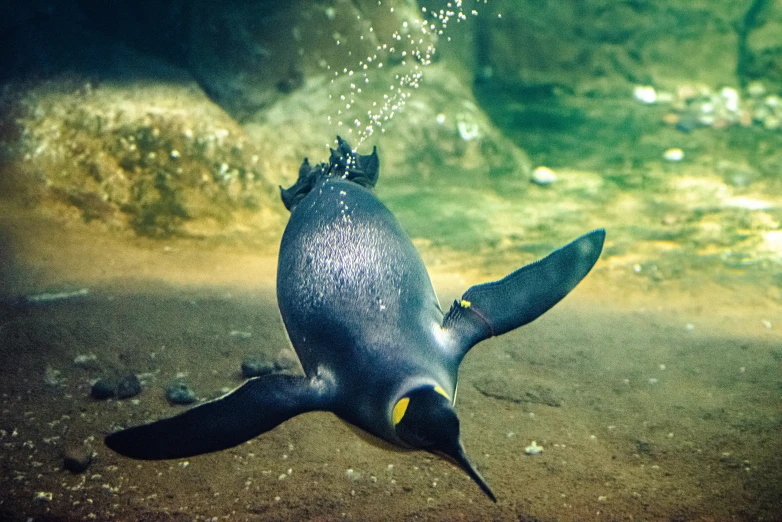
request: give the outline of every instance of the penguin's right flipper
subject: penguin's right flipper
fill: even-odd
[[[444,318],[443,327],[451,332],[456,344],[457,355],[462,356],[473,346],[484,339],[505,333],[529,323],[547,311],[568,294],[588,273],[599,258],[605,238],[605,230],[597,229],[582,236],[540,260],[519,269],[500,280],[471,287],[451,308]]]
[[[275,374],[251,379],[235,390],[219,398],[195,407],[173,417],[112,433],[105,438],[106,445],[117,453],[134,459],[157,460],[183,458],[229,448],[251,439],[273,428],[296,415],[309,411],[328,409],[330,396],[321,381],[300,376]]]

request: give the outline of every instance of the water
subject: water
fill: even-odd
[[[109,70],[48,59],[3,81],[1,142],[0,267],[0,518],[65,520],[512,519],[777,520],[782,512],[782,447],[780,423],[782,302],[780,140],[773,97],[782,94],[763,46],[782,19],[775,5],[754,2],[764,12],[738,76],[731,33],[714,29],[743,16],[747,6],[642,3],[599,10],[583,4],[511,3],[466,4],[464,26],[450,21],[433,59],[377,68],[360,94],[355,79],[318,65],[317,55],[334,34],[328,30],[299,64],[305,80],[288,93],[271,90],[269,106],[215,105],[184,68],[134,50],[132,34],[115,51],[129,58]],[[242,384],[241,362],[251,356],[273,362],[288,345],[275,297],[276,251],[286,218],[275,185],[290,186],[304,155],[313,163],[328,159],[324,147],[340,129],[359,117],[350,140],[364,154],[377,144],[382,166],[376,194],[395,214],[421,252],[444,307],[471,285],[497,279],[596,227],[607,229],[606,247],[594,270],[565,300],[529,326],[480,344],[461,366],[457,407],[465,448],[499,499],[492,505],[461,470],[429,454],[384,448],[328,413],[307,413],[235,449],[183,460],[140,463],[119,457],[102,444],[105,433],[183,411],[165,400],[169,384],[183,380],[204,400]],[[94,401],[89,393],[96,378],[139,374],[143,392],[127,400]],[[378,132],[366,130],[386,89],[406,103]],[[63,450],[86,445],[95,453],[86,472],[63,471]],[[346,57],[351,33],[344,29],[332,68],[367,63],[364,51]],[[19,28],[53,23],[69,45],[85,51],[58,18],[21,19]],[[343,12],[316,6],[308,34]],[[556,174],[550,184],[530,183],[535,168],[544,165]],[[666,160],[666,150],[681,148],[682,160]],[[118,45],[108,35],[91,36],[107,46]],[[541,454],[524,453],[534,440]],[[419,74],[414,88],[404,74]],[[282,16],[269,9],[267,23]]]

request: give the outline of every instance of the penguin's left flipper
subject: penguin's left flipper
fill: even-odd
[[[451,308],[444,318],[443,327],[453,335],[459,355],[463,356],[472,346],[489,337],[503,334],[533,321],[565,297],[588,273],[599,258],[605,238],[605,230],[597,229],[582,236],[538,261],[519,269],[500,280],[471,287]]]
[[[217,451],[235,446],[253,438],[273,428],[296,415],[309,411],[328,409],[328,395],[321,382],[301,376],[274,374],[251,379],[235,390],[219,398],[195,407],[173,417],[112,433],[105,438],[106,445],[117,453],[134,459],[155,460],[182,458]]]

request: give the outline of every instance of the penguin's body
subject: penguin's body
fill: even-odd
[[[292,213],[281,242],[277,282],[278,305],[292,344],[303,367],[305,376],[277,374],[251,379],[235,391],[176,416],[108,435],[106,445],[125,456],[142,459],[180,458],[224,449],[244,442],[301,413],[314,410],[331,411],[348,422],[398,447],[423,449],[448,458],[464,469],[493,501],[494,495],[464,454],[454,407],[459,364],[470,348],[482,340],[529,323],[557,303],[591,270],[602,249],[605,232],[596,229],[539,261],[522,268],[499,281],[473,286],[444,315],[420,255],[392,214],[372,193],[379,169],[378,155],[358,156],[339,138],[339,146],[328,162],[312,168],[305,159],[296,184],[282,193],[282,200]]]
[[[402,444],[392,428],[392,409],[402,391],[416,383],[438,385],[452,397],[455,388],[458,362],[452,347],[442,345],[437,337],[443,317],[426,269],[417,251],[391,213],[370,191],[354,182],[327,176],[294,208],[281,243],[277,282],[279,307],[287,330],[307,376],[330,382],[334,393],[332,411],[347,421],[394,444]]]

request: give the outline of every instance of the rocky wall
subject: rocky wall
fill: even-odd
[[[533,1],[495,0],[487,4],[477,21],[475,45],[478,78],[517,85],[554,86],[566,92],[578,93],[626,91],[628,84],[648,84],[666,87],[681,81],[698,82],[714,87],[737,84],[750,80],[764,80],[780,89],[780,59],[782,52],[779,36],[782,32],[782,4],[769,0],[746,0],[739,2],[728,0],[639,0],[623,1],[539,0]],[[737,70],[741,52],[739,42],[742,32],[747,34],[746,65],[741,71]]]

